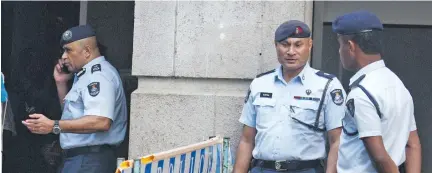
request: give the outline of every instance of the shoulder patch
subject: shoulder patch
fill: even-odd
[[[330,92],[332,99],[335,104],[340,106],[341,105],[342,105],[344,101],[344,97],[341,89],[335,89]]]
[[[98,82],[93,82],[91,83],[87,86],[89,94],[94,97],[98,95],[100,91],[100,83]]]
[[[91,69],[91,73],[98,71],[101,71],[101,65],[100,64],[97,64],[93,65]]]
[[[316,74],[321,77],[323,77],[328,79],[332,79],[337,76],[327,73],[326,73],[322,71],[318,71]]]
[[[346,108],[349,114],[353,117],[354,117],[355,113],[354,99],[349,99],[346,104]]]
[[[268,71],[257,75],[256,78],[258,78],[271,73],[275,72],[275,69]]]

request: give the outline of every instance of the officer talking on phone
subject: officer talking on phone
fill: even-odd
[[[63,110],[62,116],[61,120],[51,120],[40,114],[32,114],[28,120],[22,122],[32,133],[41,134],[47,134],[52,133],[60,135],[60,143],[62,148],[65,152],[65,157],[61,172],[64,173],[79,173],[83,172],[90,173],[114,172],[116,168],[116,160],[115,149],[124,139],[126,130],[127,116],[127,110],[125,97],[121,79],[116,69],[100,54],[94,30],[88,24],[71,28],[63,33],[60,43],[64,50],[63,55],[54,69],[54,77],[56,82],[58,94]],[[67,88],[67,82],[73,78],[73,84],[71,89]]]

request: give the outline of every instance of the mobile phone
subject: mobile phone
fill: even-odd
[[[31,118],[29,115],[37,113],[34,106],[30,106],[26,103],[28,102],[25,102],[25,109],[28,115],[25,117],[28,119],[34,119],[36,118]]]
[[[66,73],[70,73],[70,72],[65,64],[64,63],[62,69],[61,67],[62,72]]]

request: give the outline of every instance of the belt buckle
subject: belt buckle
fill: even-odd
[[[281,170],[282,164],[283,162],[287,162],[285,160],[281,160],[279,161],[275,161],[275,167],[276,171],[286,171],[287,169],[286,168],[282,169]]]

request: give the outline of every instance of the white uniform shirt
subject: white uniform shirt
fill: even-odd
[[[116,69],[102,56],[93,60],[84,66],[82,71],[79,72],[75,78],[74,83],[71,89],[65,97],[64,109],[61,120],[73,119],[77,119],[87,115],[93,115],[106,117],[112,120],[110,131],[85,134],[71,133],[60,133],[60,144],[63,149],[67,149],[84,146],[99,145],[105,144],[116,145],[120,144],[124,139],[126,131],[127,115],[126,99],[120,77]]]
[[[375,173],[376,171],[361,138],[373,136],[382,136],[385,148],[394,162],[398,165],[402,164],[405,160],[405,147],[407,143],[410,131],[416,130],[416,125],[414,117],[414,111],[413,100],[409,92],[405,87],[401,80],[389,69],[385,65],[383,60],[381,60],[370,64],[358,71],[350,80],[350,84],[351,90],[347,96],[345,116],[343,120],[343,132],[341,136],[338,157],[337,169],[338,173]],[[382,117],[380,118],[377,110],[373,103],[375,99]],[[372,99],[360,88],[362,87],[370,93]],[[356,87],[358,83],[360,86]]]

